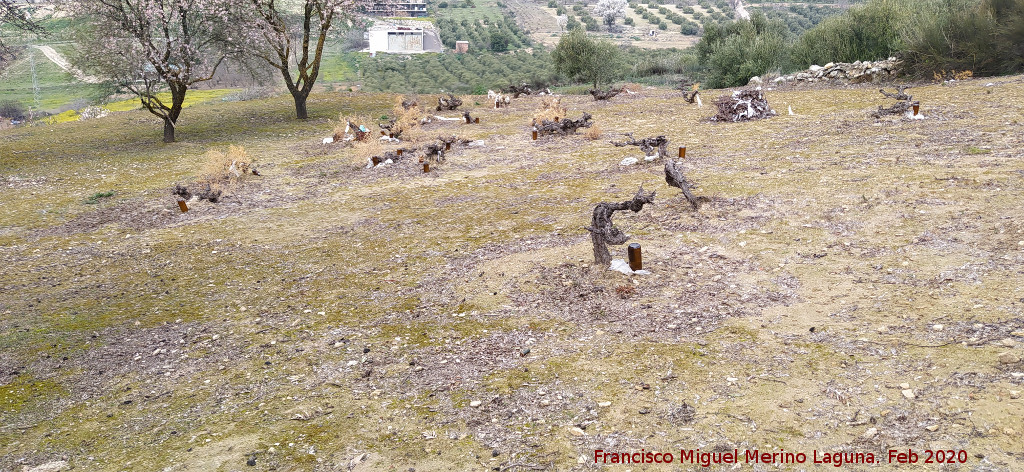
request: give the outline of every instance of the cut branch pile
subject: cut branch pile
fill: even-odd
[[[588,92],[594,97],[595,101],[607,100],[625,91],[625,87],[621,87],[617,89],[614,88],[604,91],[597,89],[593,89]]]
[[[663,158],[667,157],[667,152],[666,147],[669,141],[665,136],[661,135],[654,137],[650,137],[639,140],[635,140],[632,133],[626,133],[624,134],[628,139],[624,142],[611,141],[610,143],[618,147],[630,145],[639,146],[645,156],[650,156],[654,155],[656,149],[658,158]]]
[[[539,135],[552,135],[557,134],[564,135],[575,134],[578,128],[588,128],[593,125],[592,116],[588,113],[584,112],[582,116],[578,120],[564,119],[557,121],[542,120],[538,125],[535,121],[534,125],[537,130]]]
[[[613,225],[612,219],[614,211],[629,210],[636,212],[642,211],[643,205],[653,203],[656,192],[644,193],[642,185],[631,200],[618,203],[601,202],[594,208],[591,226],[585,228],[591,233],[596,264],[606,266],[610,265],[612,259],[607,244],[619,245],[623,244],[630,238]]]
[[[899,85],[897,88],[897,93],[888,92],[883,89],[878,90],[882,95],[899,101],[890,107],[879,106],[878,110],[871,113],[871,117],[878,118],[888,115],[894,115],[901,116],[906,114],[911,110],[913,105],[912,96],[904,91],[910,87],[906,85]]]
[[[455,110],[463,104],[462,100],[452,94],[448,94],[447,97],[442,96],[438,98],[438,105],[435,111],[446,111]]]
[[[730,96],[721,96],[714,102],[719,111],[712,117],[711,121],[737,122],[761,119],[775,116],[776,112],[770,107],[761,89],[745,89],[736,91]]]
[[[665,178],[668,185],[679,188],[683,193],[685,197],[690,204],[693,210],[698,210],[703,203],[710,201],[709,198],[702,196],[698,197],[693,195],[691,188],[692,184],[690,184],[681,171],[672,160],[668,160],[665,165]]]

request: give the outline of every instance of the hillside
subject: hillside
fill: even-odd
[[[874,86],[771,90],[766,97],[781,116],[740,124],[708,122],[714,98],[729,91],[705,91],[703,109],[685,103],[677,91],[648,88],[601,103],[586,96],[563,96],[571,118],[590,112],[604,136],[530,139],[529,122],[543,97],[517,98],[508,109],[489,109],[480,95],[464,101],[481,123],[437,122],[417,132],[422,138],[451,133],[483,144],[456,148],[427,174],[411,161],[365,169],[373,145],[324,145],[339,116],[390,116],[396,95],[321,92],[309,98],[310,121],[296,122],[289,96],[254,101],[197,103],[182,114],[176,144],[161,145],[159,123],[144,111],[117,112],[101,119],[0,130],[0,169],[4,194],[0,224],[0,471],[64,460],[77,471],[591,470],[596,450],[627,452],[731,451],[826,453],[870,453],[888,469],[888,450],[963,449],[964,462],[942,470],[1016,471],[1021,455],[1024,336],[1024,225],[1021,149],[1024,76],[913,87],[925,119],[869,118],[867,114],[885,101]],[[653,207],[615,214],[615,223],[641,245],[648,275],[627,276],[594,266],[588,226],[595,203],[628,200],[640,186],[658,192]],[[218,203],[195,202],[182,214],[171,192],[176,183],[193,182],[208,164],[207,151],[224,151],[242,145],[260,168]],[[620,167],[638,149],[608,144],[626,132],[669,137],[669,149],[688,147],[681,169],[711,201],[695,212],[664,180],[663,161]],[[677,465],[634,465],[631,470],[693,470]],[[937,470],[923,458],[899,470]],[[784,471],[817,468],[809,463],[781,465]]]

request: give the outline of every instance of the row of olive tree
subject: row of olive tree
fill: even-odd
[[[280,72],[294,100],[297,119],[307,119],[306,100],[318,76],[325,43],[332,26],[353,16],[363,0],[303,0],[296,12],[273,0],[66,0],[64,7],[77,17],[86,20],[82,28],[80,66],[109,79],[138,96],[143,107],[163,120],[164,142],[174,142],[176,125],[188,91],[199,83],[209,80],[227,60],[261,59]],[[161,98],[162,92],[169,92],[170,99]]]

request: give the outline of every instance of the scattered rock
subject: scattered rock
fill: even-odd
[[[866,439],[870,439],[874,438],[877,434],[878,432],[877,428],[868,428],[870,429],[866,430],[862,437]]]
[[[902,392],[903,396],[907,398],[908,399],[914,399],[915,397],[913,390],[909,389],[903,389]]]
[[[1020,394],[1021,392],[1017,390],[1011,390],[1009,393],[1009,397],[1012,399],[1018,399],[1020,398]]]
[[[888,60],[872,61],[857,61],[853,63],[829,63],[824,66],[813,65],[806,70],[775,79],[774,83],[793,83],[835,82],[844,83],[883,82],[893,79],[898,75],[902,62],[891,56]]]
[[[937,431],[940,427],[939,425],[929,425],[931,426],[927,426],[925,429],[931,432],[933,432]]]
[[[470,402],[469,406],[474,408],[478,407],[482,405],[482,401],[476,400]]]
[[[944,329],[944,325],[940,324],[933,325],[933,330],[937,331],[941,331]]]
[[[901,383],[900,386],[900,388],[906,390],[906,389],[910,389],[910,387],[909,383]]]
[[[580,428],[578,427],[574,427],[570,429],[570,432],[575,436],[584,436],[586,433]]]
[[[67,461],[61,460],[46,463],[32,468],[25,466],[22,468],[23,472],[58,472],[63,471],[69,469],[69,465]]]
[[[603,402],[599,402],[598,405],[600,407],[609,407],[611,406],[611,402],[610,401],[607,401]]]
[[[1003,364],[1015,364],[1020,362],[1020,358],[1012,352],[1007,351],[999,354],[998,357],[999,362]]]
[[[1004,432],[1005,435],[1009,436],[1013,436],[1017,433],[1016,432],[1014,429],[1010,428],[1005,428],[1003,432]]]

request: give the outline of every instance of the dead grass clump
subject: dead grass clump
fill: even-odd
[[[973,77],[973,72],[970,70],[964,70],[960,71],[952,70],[948,71],[944,70],[933,72],[933,78],[936,82],[953,81],[961,81],[969,79]]]
[[[622,89],[631,93],[637,93],[641,91],[643,87],[639,84],[635,83],[628,83],[624,85],[623,85]]]
[[[603,133],[602,128],[596,123],[589,127],[585,134],[586,138],[590,140],[597,140],[601,138]]]
[[[396,117],[385,124],[379,126],[391,135],[395,137],[401,136],[421,123],[426,116],[424,111],[415,100],[410,100],[403,97],[398,97],[391,113]]]
[[[216,203],[226,193],[234,189],[250,175],[260,175],[255,166],[255,159],[249,156],[241,146],[230,146],[226,152],[211,150],[207,152],[201,175],[195,184],[191,188],[180,185],[176,185],[173,193],[187,200],[194,196]]]
[[[545,97],[542,101],[540,108],[534,113],[533,118],[532,125],[536,126],[544,121],[556,122],[566,117],[567,113],[567,109],[560,104],[560,97]]]

